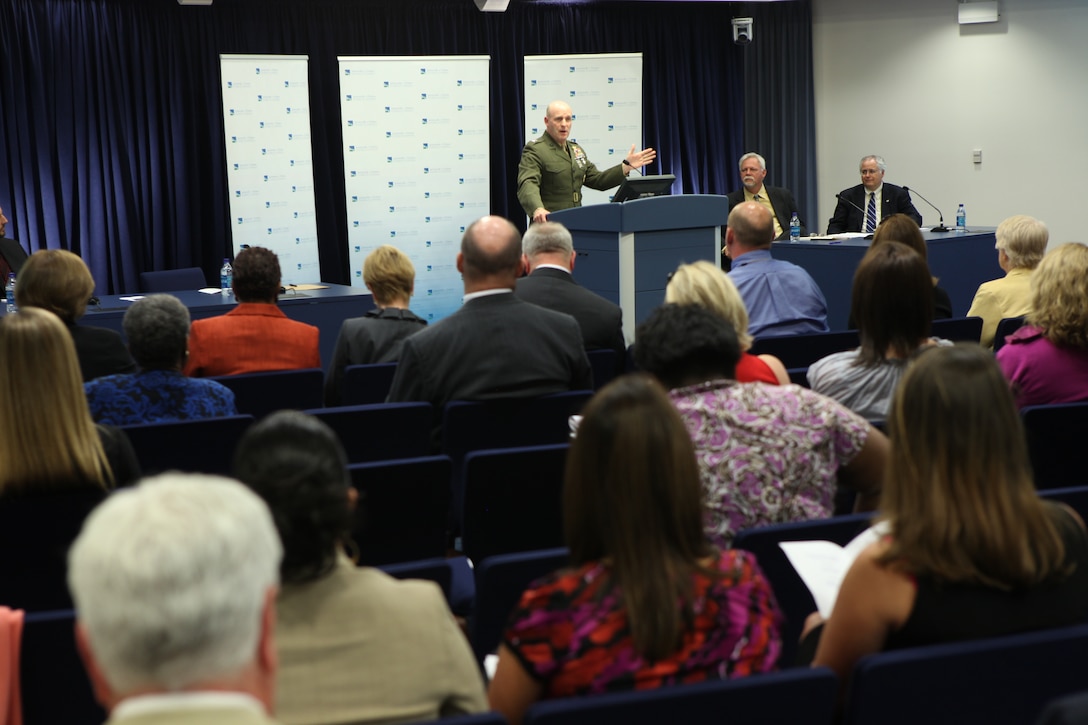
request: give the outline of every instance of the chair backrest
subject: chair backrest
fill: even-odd
[[[106,720],[106,713],[95,701],[91,686],[76,648],[74,633],[75,615],[74,611],[57,611],[26,615],[23,626],[19,665],[23,714],[23,721],[29,725],[40,723],[64,723],[81,724],[101,723]]]
[[[1088,521],[1088,485],[1082,486],[1046,489],[1038,491],[1039,497],[1049,500],[1062,503],[1075,510],[1084,520]],[[1085,687],[1088,689],[1088,682]]]
[[[831,354],[856,348],[860,344],[857,330],[849,330],[771,337],[757,338],[749,351],[752,355],[769,354],[779,358],[787,369],[794,368],[806,368],[818,360]]]
[[[87,516],[107,495],[105,490],[88,487],[76,490],[23,494],[7,491],[0,507],[0,551],[7,552],[0,559],[0,604],[32,612],[71,609],[73,605],[67,584],[67,555],[71,544],[78,535]]]
[[[499,555],[485,559],[475,567],[476,581],[476,592],[475,605],[470,622],[470,640],[477,658],[480,662],[498,647],[507,619],[524,592],[533,581],[568,564],[570,551],[564,547],[540,551]]]
[[[434,725],[508,725],[506,718],[496,711],[490,712],[450,717],[444,717],[439,720],[433,721]]]
[[[231,474],[235,448],[238,441],[255,418],[251,415],[239,415],[215,418],[134,425],[121,427],[131,441],[144,475],[173,470],[227,475]]]
[[[980,640],[912,648],[867,656],[858,663],[851,677],[843,725],[902,725],[910,724],[947,725],[966,723],[1033,723],[1050,699],[1085,689],[1084,663],[1088,657],[1088,624]]]
[[[1006,337],[1017,331],[1025,322],[1025,316],[1017,316],[1019,317],[1004,318],[999,321],[996,330],[993,342],[993,348],[995,353],[1004,345]]]
[[[156,271],[140,272],[140,291],[144,293],[158,293],[176,291],[201,289],[207,286],[203,269],[196,267],[189,267],[172,270]]]
[[[791,666],[794,662],[804,619],[817,608],[809,591],[779,546],[781,541],[827,540],[843,546],[871,524],[872,514],[852,514],[827,519],[781,524],[743,530],[734,539],[733,548],[752,552],[772,587],[784,616],[782,627],[783,649],[779,661],[781,667]]]
[[[1088,485],[1088,465],[1080,449],[1084,442],[1084,432],[1088,426],[1088,402],[1028,406],[1021,410],[1036,487],[1040,489]]]
[[[827,668],[793,670],[738,678],[620,693],[611,693],[544,701],[530,706],[524,725],[594,725],[607,722],[623,723],[627,725],[655,725],[659,723],[682,723],[686,725],[718,725],[722,723],[785,723],[792,725],[828,725],[832,723],[838,686],[836,676]]]
[[[592,370],[594,391],[599,390],[613,380],[616,376],[619,362],[615,350],[607,349],[587,350],[587,356]]]
[[[346,452],[350,464],[424,456],[430,452],[430,439],[433,422],[432,406],[425,402],[411,402],[308,409],[304,412],[313,415],[326,423],[337,433]]]
[[[964,318],[938,319],[932,321],[930,334],[935,337],[946,339],[956,342],[979,342],[981,337],[983,322],[982,317],[966,317]]]
[[[392,382],[397,366],[397,362],[360,365],[349,365],[344,370],[340,400],[343,405],[360,405],[384,403],[391,387]]]
[[[446,552],[446,534],[450,497],[451,462],[446,455],[350,465],[348,469],[354,486],[360,494],[351,536],[358,546],[360,564],[381,565],[414,561],[444,556]]]
[[[394,564],[381,565],[379,568],[391,576],[401,580],[412,579],[420,579],[434,582],[440,586],[448,604],[450,596],[453,574],[451,565],[448,559],[440,557]]]
[[[474,563],[493,555],[544,549],[563,545],[562,512],[562,491],[564,472],[569,444],[562,444],[469,452],[464,461],[464,498],[461,533],[463,553]]]
[[[536,398],[498,400],[483,402],[454,401],[447,404],[443,415],[442,438],[443,453],[449,454],[457,465],[469,451],[476,450],[541,445],[569,442],[570,432],[568,422],[570,415],[577,414],[592,396],[592,391],[569,391]]]
[[[320,367],[280,371],[266,371],[210,378],[230,388],[235,394],[236,407],[239,413],[251,415],[259,419],[272,412],[284,409],[302,410],[321,407],[323,403],[324,372]]]

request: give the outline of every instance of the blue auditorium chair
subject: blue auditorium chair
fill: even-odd
[[[359,564],[382,565],[440,557],[446,554],[446,535],[450,497],[451,461],[445,455],[349,465],[353,485],[360,493],[351,537],[359,548]]]
[[[996,330],[993,343],[993,347],[995,354],[1004,344],[1007,337],[1015,332],[1025,324],[1025,316],[1016,316],[1018,317],[1004,318],[999,321]]]
[[[207,287],[204,271],[196,266],[171,270],[140,272],[140,291],[147,294],[200,289]]]
[[[567,565],[569,561],[569,550],[564,547],[548,550],[499,555],[485,559],[475,566],[476,592],[475,605],[469,624],[470,641],[478,659],[481,663],[485,656],[495,651],[499,645],[508,617],[524,592],[533,581]]]
[[[336,432],[347,454],[349,463],[357,463],[424,456],[430,452],[430,439],[433,423],[432,405],[425,402],[409,402],[315,408],[303,411],[322,420]]]
[[[1080,402],[1026,407],[1020,410],[1027,437],[1030,458],[1036,487],[1040,489],[1088,485],[1088,469],[1080,447],[1084,444],[1084,431],[1088,429],[1088,402]]]
[[[946,339],[955,342],[969,342],[980,343],[983,323],[982,317],[966,317],[958,318],[932,320],[930,336]]]
[[[617,375],[617,369],[619,362],[615,351],[610,349],[587,350],[587,356],[592,370],[594,391],[599,390],[613,380]]]
[[[874,515],[870,514],[854,514],[826,519],[780,524],[743,530],[734,537],[733,548],[752,552],[772,587],[785,618],[782,627],[783,652],[779,660],[779,668],[793,667],[799,639],[805,618],[817,609],[809,591],[780,547],[779,542],[817,540],[826,540],[843,546],[868,527]]]
[[[75,616],[74,611],[53,611],[26,615],[22,633],[19,669],[24,724],[31,725],[61,723],[80,725],[105,722],[107,718],[104,710],[95,701],[91,686],[76,648],[74,632]]]
[[[569,443],[468,452],[463,465],[464,496],[461,533],[463,553],[474,563],[493,555],[558,547],[564,544],[562,522],[562,487]]]
[[[231,475],[235,447],[241,436],[254,420],[253,415],[239,415],[214,418],[121,426],[131,442],[135,451],[144,475],[173,470],[214,474]]]
[[[240,414],[247,414],[259,419],[272,412],[283,409],[302,410],[322,407],[323,401],[324,371],[320,368],[301,369],[278,371],[267,371],[225,376],[214,376],[209,378],[227,386],[235,393],[236,408]]]
[[[828,668],[818,668],[754,675],[740,678],[671,686],[648,690],[600,694],[543,701],[530,706],[524,721],[525,725],[597,725],[601,723],[622,723],[626,725],[658,725],[662,723],[682,723],[686,725],[720,725],[724,723],[742,723],[746,725],[832,725],[839,680]]]
[[[359,405],[384,403],[388,395],[397,366],[396,362],[360,365],[350,365],[345,368],[342,380],[342,388],[340,392],[340,401],[342,405]]]
[[[965,723],[985,723],[989,725],[1020,725],[1034,722],[1050,700],[1085,689],[1084,664],[1088,659],[1088,624],[992,638],[905,649],[869,655],[858,662],[852,674],[842,725],[961,725]]]
[[[860,344],[857,330],[850,330],[770,337],[757,338],[749,351],[752,355],[769,354],[779,358],[787,369],[798,368],[806,368],[818,360],[831,354],[856,348]]]

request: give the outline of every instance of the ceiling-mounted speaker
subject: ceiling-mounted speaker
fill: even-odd
[[[213,4],[213,0],[178,0],[178,5],[189,6],[189,5],[196,6],[209,6]]]
[[[505,12],[509,4],[510,0],[474,0],[477,7],[480,11],[487,12]]]
[[[998,22],[999,18],[998,0],[980,0],[982,1],[962,2],[958,5],[958,21],[960,25]]]

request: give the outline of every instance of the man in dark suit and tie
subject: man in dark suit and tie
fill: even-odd
[[[521,238],[516,228],[504,218],[488,216],[474,222],[465,232],[456,262],[466,290],[462,307],[453,314],[406,338],[388,398],[388,402],[430,401],[439,420],[446,403],[455,400],[484,400],[533,397],[569,390],[591,390],[592,376],[578,324],[571,316],[543,308],[518,299],[513,293],[521,264]]]
[[[767,186],[763,182],[767,174],[765,159],[759,153],[749,152],[741,157],[738,164],[743,188],[727,195],[730,212],[738,205],[746,201],[754,201],[766,207],[772,214],[776,240],[788,239],[792,214],[797,213],[801,224],[800,236],[808,236],[808,231],[804,223],[793,195],[788,188]]]
[[[847,232],[864,232],[870,235],[883,218],[899,213],[909,215],[920,227],[923,219],[914,206],[908,191],[901,187],[883,182],[886,166],[884,158],[874,155],[862,157],[860,164],[861,184],[842,191],[839,195],[839,200],[827,229],[828,234]]]
[[[28,256],[17,240],[6,237],[6,229],[9,221],[0,207],[0,281],[6,284],[9,273],[13,271],[18,273]]]
[[[587,350],[610,349],[616,352],[618,362],[624,359],[625,343],[622,331],[622,315],[620,307],[579,285],[572,276],[576,257],[570,232],[558,222],[545,222],[531,225],[522,239],[523,262],[530,275],[518,280],[514,293],[518,298],[542,307],[571,315],[579,324],[584,346]]]

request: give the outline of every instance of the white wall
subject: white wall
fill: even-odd
[[[918,189],[943,211],[946,223],[953,223],[958,202],[966,204],[968,224],[995,226],[1007,216],[1023,212],[1044,220],[1051,230],[1051,247],[1066,241],[1088,241],[1088,232],[1078,226],[1078,217],[1088,211],[1088,191],[1083,177],[1088,170],[1088,3],[1083,0],[999,0],[999,23],[958,26],[956,0],[814,0],[813,17],[819,213],[824,226],[835,205],[834,193],[859,182],[858,160],[869,152],[883,155],[889,165],[885,181]],[[915,197],[915,203],[927,224],[937,222],[937,214]],[[981,165],[972,163],[972,149],[983,150]]]

